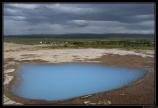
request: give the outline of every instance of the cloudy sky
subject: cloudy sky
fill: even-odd
[[[75,3],[69,4],[64,3],[40,4],[29,4],[5,3],[3,6],[3,23],[4,27],[3,27],[5,36],[6,35],[27,34],[50,34],[85,33],[132,33],[149,34],[153,34],[154,32],[154,4],[144,4],[146,3],[138,4],[102,4],[96,3],[95,5],[94,3],[88,4],[89,3],[83,4],[80,3],[76,4]]]

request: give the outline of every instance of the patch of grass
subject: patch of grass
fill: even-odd
[[[96,39],[65,39],[59,38],[61,39],[52,38],[38,37],[40,38],[24,37],[5,37],[4,40],[6,42],[10,42],[19,44],[34,45],[38,45],[42,43],[42,44],[47,45],[42,47],[49,48],[117,48],[130,50],[131,49],[143,49],[145,50],[150,49],[154,49],[154,41],[149,39],[128,39],[124,40],[118,39]]]

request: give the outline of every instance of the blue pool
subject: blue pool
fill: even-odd
[[[61,64],[24,64],[20,65],[19,70],[18,68],[17,75],[18,79],[14,85],[12,87],[12,91],[14,95],[22,97],[29,99],[51,100],[60,100],[67,99],[79,96],[87,95],[89,94],[101,92],[119,88],[125,86],[134,81],[135,81],[144,76],[145,72],[144,70],[140,69],[127,68],[119,67],[113,67],[99,64],[89,63],[69,63],[63,64],[65,63]]]

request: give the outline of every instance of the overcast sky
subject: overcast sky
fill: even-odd
[[[154,4],[144,4],[146,3],[138,4],[98,4],[100,3],[94,4],[95,3],[87,4],[89,3],[83,4],[79,3],[77,4],[73,3],[73,4],[60,3],[44,4],[20,4],[6,3],[3,5],[3,9],[4,33],[5,35],[28,34],[54,34],[77,33],[132,33],[149,34],[153,34],[154,32]]]

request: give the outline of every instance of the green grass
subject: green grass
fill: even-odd
[[[44,47],[49,48],[112,48],[129,49],[154,49],[154,44],[152,39],[142,39],[128,38],[124,39],[120,38],[116,39],[117,38],[105,39],[101,39],[97,38],[89,39],[91,38],[83,39],[84,38],[72,39],[54,38],[46,37],[48,38],[42,37],[38,37],[40,38],[34,37],[4,37],[4,41],[7,42],[15,43],[19,44],[34,45],[39,45],[41,41],[45,44],[49,45]]]

